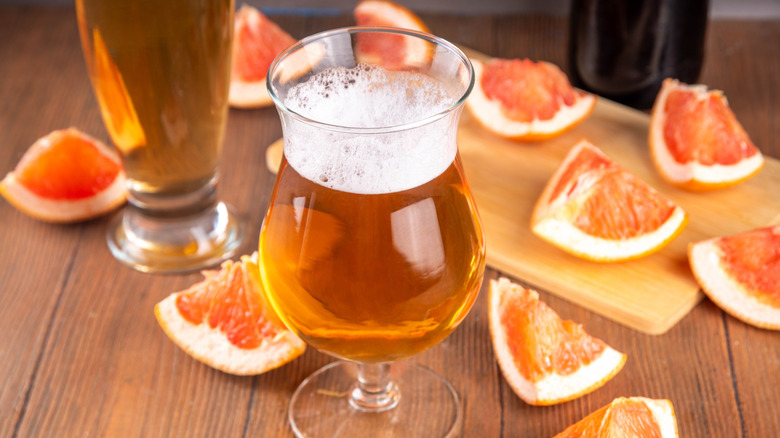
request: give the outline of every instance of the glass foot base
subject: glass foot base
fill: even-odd
[[[291,398],[289,408],[289,418],[292,429],[298,437],[430,437],[459,437],[462,429],[462,415],[459,397],[452,386],[438,374],[423,366],[403,362],[391,364],[390,377],[400,396],[396,406],[380,412],[371,412],[360,409],[350,402],[357,380],[357,365],[349,362],[334,362],[322,368],[303,381]]]
[[[177,218],[154,217],[143,214],[140,210],[129,207],[111,221],[107,233],[107,240],[110,251],[120,262],[144,272],[175,273],[193,271],[213,266],[234,255],[242,242],[244,235],[243,226],[227,205],[221,202],[203,212],[189,216]]]

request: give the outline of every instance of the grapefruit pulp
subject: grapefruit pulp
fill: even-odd
[[[615,399],[609,404],[592,413],[555,436],[554,438],[630,437],[635,438],[674,438],[678,437],[677,423],[672,404],[669,400],[660,400],[641,397],[620,397]]]
[[[229,104],[234,107],[241,108],[251,108],[267,106],[272,104],[266,85],[266,78],[270,65],[277,55],[296,41],[291,36],[257,9],[248,5],[243,5],[236,13],[234,19],[234,45],[232,57],[231,82],[229,96]]]
[[[665,79],[652,110],[649,134],[649,143],[654,164],[660,175],[671,183],[683,188],[696,191],[719,189],[737,184],[757,174],[764,165],[764,159],[730,108],[723,93],[716,90],[710,91],[703,85],[687,85],[673,79]]]
[[[528,59],[503,59],[495,58],[485,62],[472,58],[475,76],[475,84],[473,92],[466,103],[470,112],[483,127],[500,136],[515,140],[526,141],[535,141],[555,137],[572,128],[587,118],[592,112],[596,102],[596,96],[575,89],[571,86],[567,77],[556,65],[543,61],[535,62]]]
[[[429,62],[433,54],[433,45],[424,40],[401,35],[392,34],[359,33],[357,37],[355,51],[357,59],[362,62],[381,66],[389,70],[396,70],[404,66],[415,65],[424,65]],[[385,0],[363,0],[356,5],[353,12],[357,26],[376,26],[400,28],[429,33],[428,27],[417,15],[407,8],[394,2]]]
[[[513,283],[505,278],[490,281],[489,294],[489,326],[494,350],[500,369],[513,391],[524,401],[533,405],[552,405],[577,398],[602,386],[622,369],[626,359],[625,355],[615,350],[602,341],[587,334],[579,323],[561,320],[558,314],[539,299],[538,293]]]
[[[531,223],[532,231],[543,239],[576,256],[597,262],[613,262],[639,258],[659,250],[665,246],[681,232],[687,222],[688,216],[683,209],[615,162],[594,145],[584,140],[572,148],[548,182],[534,207]]]
[[[766,329],[780,330],[780,225],[754,229],[728,236],[718,237],[689,244],[688,251],[690,265],[695,277],[705,294],[723,310],[746,323]]]
[[[95,218],[115,209],[124,203],[126,198],[125,176],[120,159],[116,153],[102,142],[74,128],[56,130],[34,142],[25,153],[13,171],[9,172],[0,184],[0,193],[13,205],[26,214],[44,221],[61,223],[74,222]]]
[[[211,270],[203,272],[205,279],[185,290],[171,294],[155,306],[155,314],[158,322],[170,339],[195,359],[224,372],[237,375],[251,375],[260,374],[283,365],[305,352],[305,344],[298,337],[285,327],[265,298],[260,281],[257,263],[258,256],[255,252],[252,256],[242,256],[240,262],[224,261],[219,271]]]

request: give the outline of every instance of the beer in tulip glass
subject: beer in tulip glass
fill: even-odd
[[[278,56],[269,71],[268,88],[280,114],[284,133],[284,155],[260,236],[261,275],[268,298],[285,323],[313,348],[340,359],[310,376],[297,390],[290,401],[289,416],[293,430],[300,436],[446,436],[457,431],[461,422],[459,397],[448,382],[429,369],[403,360],[436,345],[455,329],[471,308],[482,283],[485,260],[484,238],[478,214],[457,151],[457,127],[462,106],[474,83],[473,73],[467,57],[453,45],[432,35],[397,29],[356,27],[329,31],[306,38]],[[401,60],[370,56],[370,45],[390,37],[410,51]]]

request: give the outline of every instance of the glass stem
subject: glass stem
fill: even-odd
[[[400,399],[400,393],[397,386],[393,383],[390,377],[390,363],[358,363],[358,381],[350,395],[350,404],[355,408],[362,411],[373,412],[382,412],[394,408],[398,403]]]

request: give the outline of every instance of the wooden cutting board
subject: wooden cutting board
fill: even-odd
[[[694,193],[675,188],[660,178],[653,167],[647,143],[649,115],[604,99],[599,99],[592,115],[580,125],[557,138],[535,143],[522,143],[505,140],[486,131],[464,110],[459,130],[459,147],[466,175],[484,223],[487,245],[488,265],[537,287],[572,301],[606,317],[642,332],[653,334],[664,333],[689,312],[703,296],[689,268],[686,250],[689,243],[716,236],[726,235],[780,222],[780,161],[769,158],[763,170],[754,178],[734,187],[714,192]],[[607,264],[586,261],[567,254],[536,236],[530,230],[530,220],[533,207],[544,186],[569,150],[581,139],[589,140],[617,162],[684,208],[689,213],[689,224],[676,239],[659,252],[638,260]]]
[[[459,131],[459,146],[465,172],[483,221],[486,234],[488,265],[537,287],[570,300],[610,319],[649,334],[663,334],[689,312],[703,297],[687,263],[687,243],[776,223],[780,218],[780,162],[769,157],[763,170],[754,178],[738,186],[716,192],[692,193],[675,188],[662,180],[653,168],[647,145],[648,115],[601,98],[589,119],[562,136],[542,142],[525,144],[505,140],[486,131],[464,110]],[[617,162],[684,208],[689,213],[689,224],[676,239],[659,252],[638,260],[606,264],[586,261],[570,255],[535,236],[530,230],[530,220],[533,207],[544,186],[571,147],[582,138],[592,142]]]
[[[737,186],[714,192],[694,193],[675,188],[660,178],[653,167],[647,144],[649,115],[604,99],[599,99],[591,116],[572,130],[556,138],[536,143],[513,142],[494,135],[484,129],[464,109],[459,128],[459,149],[468,181],[476,200],[486,235],[488,265],[529,285],[560,296],[624,325],[648,334],[663,334],[686,315],[703,296],[689,268],[686,250],[689,243],[712,237],[725,235],[780,222],[780,161],[769,158],[763,170],[755,177]],[[535,236],[529,229],[532,208],[544,186],[571,147],[581,139],[589,140],[617,162],[684,208],[689,213],[689,222],[683,232],[663,250],[644,258],[626,262],[606,264],[586,261],[570,255]],[[281,159],[282,141],[277,141],[267,152],[268,168],[275,172]],[[466,49],[469,56],[485,59],[484,55]]]

